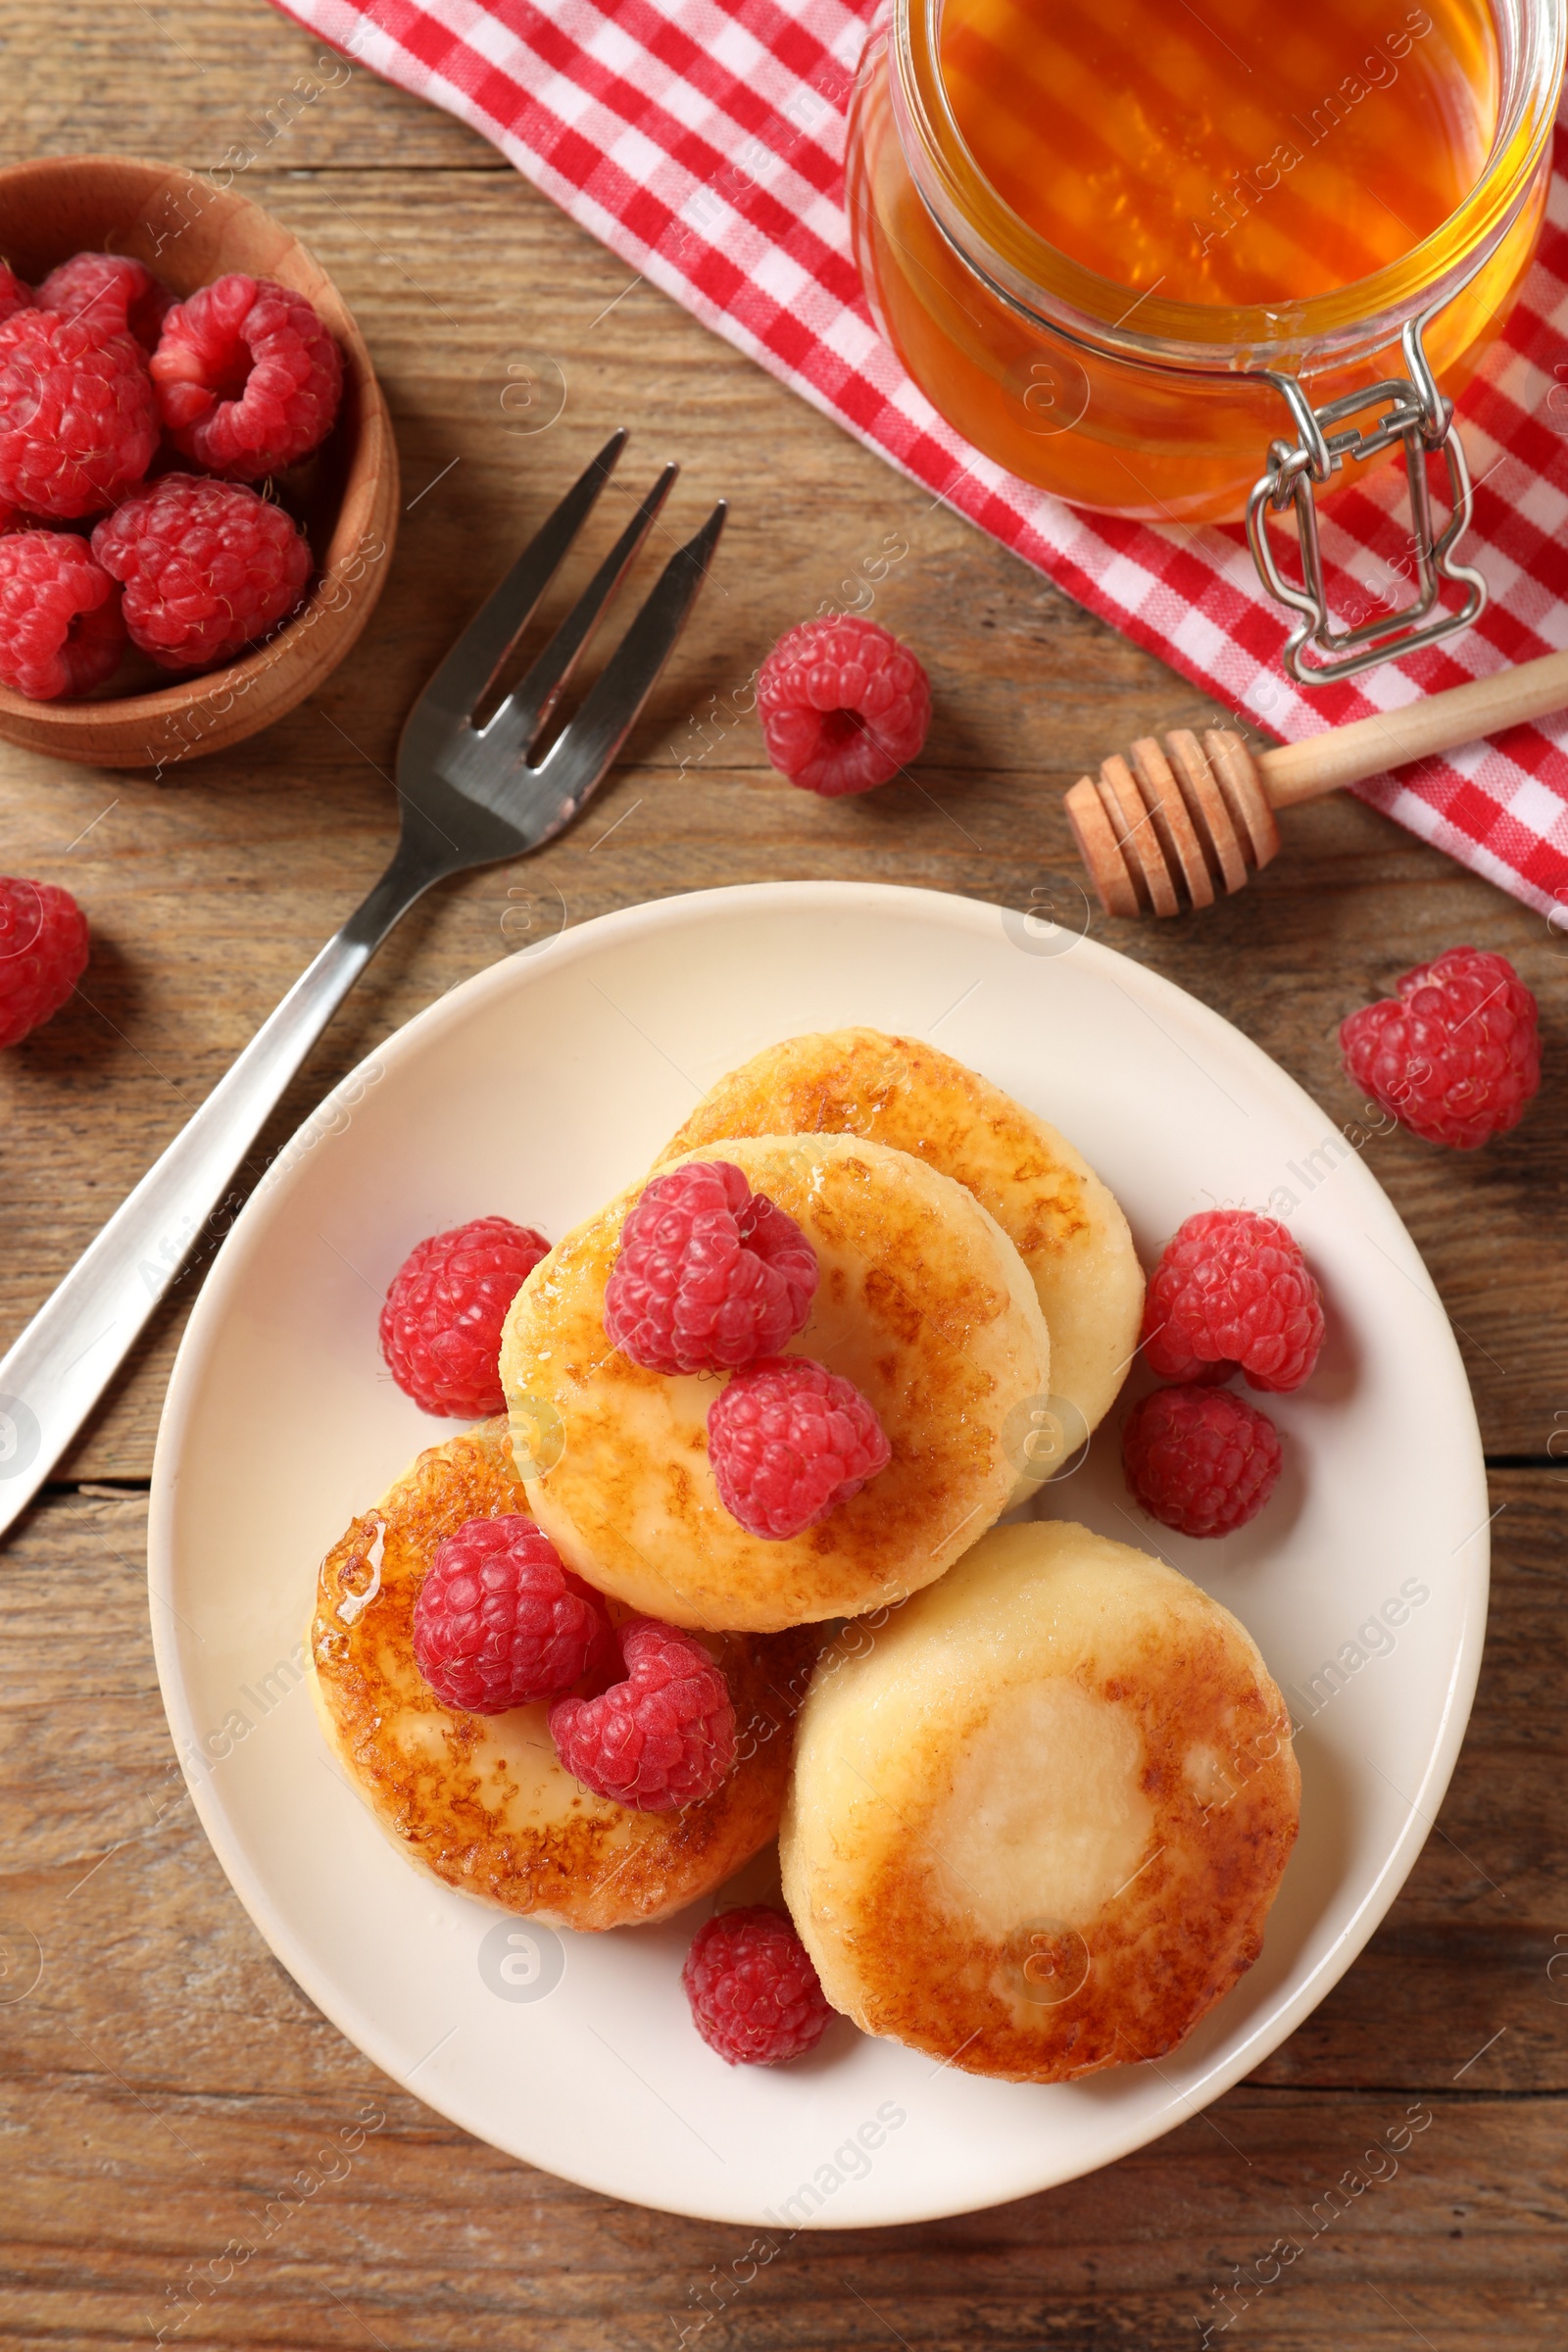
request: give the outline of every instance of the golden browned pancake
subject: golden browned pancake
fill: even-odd
[[[797,1730],[797,1763],[781,1838],[785,1897],[832,2002],[862,2026],[980,2075],[1040,2082],[1062,2081],[1170,2051],[1252,1963],[1298,1826],[1299,1784],[1285,1705],[1250,1637],[1228,1611],[1162,1562],[1067,1522],[999,1529],[876,1631],[851,1625],[822,1655]]]
[[[419,1676],[413,1652],[413,1604],[438,1543],[469,1519],[526,1510],[503,1421],[495,1420],[423,1453],[373,1513],[358,1518],[322,1562],[309,1644],[318,1712],[338,1760],[403,1852],[447,1885],[558,1926],[597,1930],[662,1919],[713,1888],[775,1835],[790,1765],[792,1719],[818,1644],[810,1635],[714,1637],[704,1643],[726,1672],[737,1717],[738,1764],[713,1796],[670,1814],[635,1813],[587,1791],[558,1761],[542,1703],[484,1718],[444,1706]]]
[[[707,1415],[724,1376],[670,1377],[637,1367],[607,1340],[602,1309],[624,1220],[643,1188],[634,1186],[563,1241],[530,1274],[508,1316],[499,1363],[530,1509],[567,1561],[601,1590],[674,1624],[764,1631],[867,1609],[932,1582],[1000,1515],[1016,1482],[1006,1441],[1020,1409],[1049,1390],[1049,1339],[1030,1279],[1010,1242],[969,1192],[905,1153],[852,1137],[826,1135],[729,1141],[702,1155],[727,1158],[801,1225],[816,1250],[821,1275],[808,1325],[790,1346],[856,1383],[874,1404],[893,1449],[888,1467],[818,1524],[784,1542],[750,1536],[721,1504],[708,1458]]]
[[[1119,1389],[1138,1343],[1145,1284],[1125,1217],[1107,1188],[1064,1138],[991,1083],[926,1043],[862,1027],[795,1037],[767,1049],[718,1082],[667,1145],[661,1160],[710,1148],[721,1138],[787,1133],[849,1133],[906,1152],[967,1187],[1010,1236],[1034,1280],[1051,1335],[1054,1390],[1074,1411],[1052,1418],[1042,1413],[1031,1449],[1043,1468],[1054,1468],[1102,1418]]]

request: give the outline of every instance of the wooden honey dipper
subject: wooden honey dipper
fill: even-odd
[[[1146,738],[1102,762],[1098,779],[1085,776],[1065,795],[1065,808],[1086,867],[1106,912],[1116,916],[1170,915],[1211,905],[1220,893],[1235,893],[1281,846],[1275,810],[1325,796],[1347,784],[1538,717],[1568,703],[1568,651],[1563,651],[1313,737],[1252,755],[1239,735],[1227,729],[1174,730],[1163,739]]]

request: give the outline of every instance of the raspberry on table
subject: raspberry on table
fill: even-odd
[[[102,334],[93,324],[33,308],[18,310],[0,325],[0,499],[41,518],[73,519],[115,506],[145,474],[159,444],[158,416],[143,353],[128,334]]]
[[[171,309],[149,365],[163,422],[177,449],[215,473],[238,480],[257,480],[307,456],[323,441],[337,415],[342,387],[342,360],[338,345],[307,298],[273,281],[231,272]]]
[[[123,614],[131,640],[165,668],[191,669],[228,659],[293,612],[302,599],[313,565],[308,544],[288,514],[246,487],[172,471],[137,490],[93,529],[92,551],[100,565],[124,587]]]
[[[494,1415],[506,1408],[497,1365],[503,1326],[517,1290],[551,1248],[542,1235],[501,1216],[487,1216],[424,1239],[411,1252],[388,1288],[378,1326],[382,1355],[398,1386],[427,1412],[472,1419]]]
[[[1253,1518],[1269,1499],[1281,1467],[1281,1446],[1275,1426],[1265,1414],[1228,1390],[1187,1384],[1155,1391],[1133,1407],[1124,1431],[1123,1463],[1128,1486],[1136,1500],[1161,1525],[1192,1538],[1227,1536]]]
[[[140,262],[124,255],[85,252],[76,255],[51,271],[39,285],[35,299],[38,309],[86,321],[102,333],[128,334],[149,354],[158,343],[164,318],[173,303],[173,294]]]
[[[1540,1087],[1541,1061],[1538,1002],[1506,957],[1462,945],[1399,976],[1396,996],[1358,1008],[1341,1024],[1340,1039],[1348,1073],[1378,1104],[1426,1141],[1465,1150],[1475,1149],[1517,1125]]]
[[[414,1650],[419,1673],[444,1705],[489,1716],[559,1696],[611,1654],[610,1620],[597,1594],[564,1564],[549,1538],[524,1514],[468,1521],[441,1543],[419,1589],[414,1612]]]
[[[0,877],[0,1050],[17,1044],[65,1005],[88,960],[89,935],[85,917],[70,894],[56,885],[15,877]]]
[[[747,1532],[761,1539],[781,1541],[802,1533],[860,1491],[891,1460],[891,1446],[872,1404],[854,1384],[808,1356],[774,1355],[736,1372],[708,1414],[710,1459],[722,1505]]]
[[[820,1274],[814,1250],[797,1223],[765,1195],[752,1193],[742,1169],[727,1161],[700,1161],[653,1177],[624,1222],[617,1260],[605,1289],[604,1323],[609,1340],[636,1364],[663,1374],[731,1369],[776,1350],[805,1327]]]
[[[761,666],[756,702],[770,761],[792,782],[827,798],[858,794],[887,782],[921,751],[932,713],[929,681],[918,659],[880,625],[857,616],[826,616],[797,625],[779,640]]]
[[[563,1697],[550,1708],[549,1727],[564,1768],[593,1792],[634,1811],[669,1812],[711,1795],[728,1776],[736,1756],[735,1717],[725,1677],[694,1636],[654,1619],[629,1619],[618,1631],[626,1677],[594,1698]]]
[[[1162,1379],[1190,1384],[1224,1379],[1240,1367],[1252,1387],[1270,1393],[1298,1389],[1315,1366],[1325,1331],[1321,1293],[1295,1238],[1281,1221],[1245,1209],[1216,1209],[1189,1216],[1162,1253],[1147,1295],[1141,1347],[1152,1369]]]
[[[6,265],[0,262],[0,323],[20,309],[35,307],[35,297],[28,285]]]
[[[43,701],[84,693],[106,680],[118,665],[126,638],[119,588],[94,560],[85,541],[68,533],[37,529],[0,530],[0,682],[29,699]]]
[[[728,2063],[766,2065],[789,2062],[816,2047],[834,2014],[822,1990],[816,1970],[788,1914],[768,1905],[754,1905],[718,1914],[697,1930],[681,1975],[698,2034]]]

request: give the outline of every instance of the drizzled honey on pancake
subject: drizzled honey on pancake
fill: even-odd
[[[424,1452],[375,1510],[357,1519],[322,1562],[310,1637],[314,1688],[322,1724],[341,1768],[407,1857],[445,1884],[516,1912],[581,1930],[659,1921],[718,1886],[775,1835],[790,1766],[793,1719],[819,1644],[814,1634],[711,1637],[706,1643],[728,1679],[739,1733],[737,1766],[713,1796],[669,1814],[635,1813],[585,1790],[559,1763],[541,1703],[483,1718],[445,1706],[420,1678],[413,1650],[413,1602],[438,1544],[469,1519],[526,1510],[504,1423],[498,1419]]]

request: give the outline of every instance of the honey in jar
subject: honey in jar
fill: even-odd
[[[1051,245],[1123,287],[1190,303],[1282,305],[1373,275],[1436,231],[1478,181],[1496,122],[1496,34],[1484,0],[1433,0],[1433,7],[1392,11],[1388,0],[1348,0],[1288,12],[1258,0],[1205,0],[1200,16],[1157,0],[1063,7],[1058,0],[947,0],[941,24],[940,64],[957,125],[979,169],[1019,217]]]
[[[1317,406],[1404,371],[1398,337],[1407,318],[1425,319],[1425,350],[1445,394],[1456,395],[1501,324],[1540,232],[1563,46],[1563,0],[1320,0],[1294,10],[1238,0],[895,0],[890,33],[863,74],[852,123],[848,186],[858,261],[883,328],[934,405],[967,439],[1017,474],[1083,506],[1155,520],[1237,518],[1277,436],[1297,437],[1271,371],[1298,377]]]

